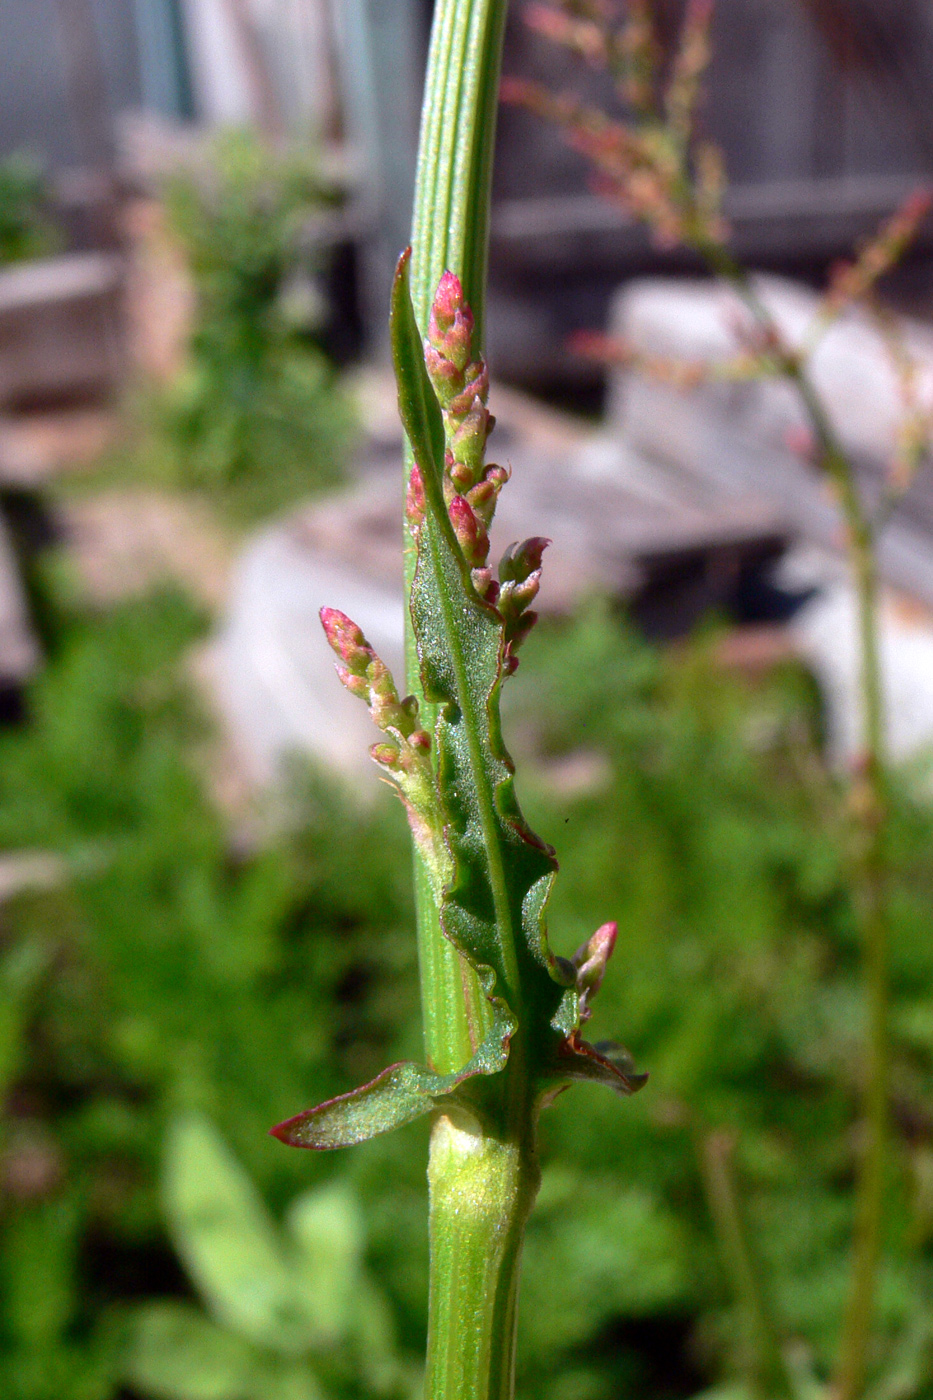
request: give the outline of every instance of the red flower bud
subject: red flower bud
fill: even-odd
[[[467,501],[462,495],[454,495],[449,506],[449,515],[456,535],[467,562],[476,567],[482,566],[485,562],[489,547],[489,541],[487,532]]]
[[[509,546],[505,552],[499,566],[499,575],[502,582],[523,582],[534,572],[540,570],[544,551],[552,541],[544,537],[533,537],[522,542]]]
[[[321,609],[319,615],[328,641],[333,650],[356,674],[369,663],[373,654],[360,628],[349,618],[339,610],[325,607]]]
[[[406,498],[406,517],[409,525],[413,532],[417,532],[424,520],[426,508],[424,484],[420,466],[414,462],[409,477]]]

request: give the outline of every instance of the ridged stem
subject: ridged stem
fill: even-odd
[[[524,1230],[537,1190],[539,1178],[530,1125],[502,1135],[463,1114],[439,1118],[432,1135],[429,1175],[432,1265],[426,1386],[426,1400],[511,1400],[514,1393],[515,1347],[519,1277]]]
[[[434,291],[445,269],[458,275],[475,318],[474,351],[482,354],[492,161],[507,0],[437,0],[432,28],[419,147],[412,240],[412,298],[418,326],[425,333]],[[425,1042],[428,1061],[442,1073],[460,1069],[488,1029],[485,1000],[474,971],[463,962],[441,932],[435,897],[426,873],[416,855],[415,889]],[[425,725],[433,731],[435,715],[423,699],[415,643],[407,606],[416,560],[414,542],[405,530],[406,658],[407,689],[420,698]]]
[[[539,1181],[526,1051],[521,1032],[514,1038],[498,1094],[490,1094],[482,1120],[457,1109],[439,1119],[432,1135],[429,1173],[431,1260],[426,1400],[513,1400],[516,1320],[522,1239]],[[411,287],[416,320],[424,335],[436,286],[447,269],[459,277],[475,320],[473,354],[483,353],[491,177],[498,92],[507,0],[437,0],[431,37],[416,182]],[[426,1049],[430,1061],[443,1072],[460,1068],[488,1029],[487,1004],[474,971],[461,960],[441,931],[435,898],[423,868],[415,874]],[[424,721],[433,730],[436,717],[422,695],[413,630],[406,617],[407,685],[421,702]],[[409,534],[405,550],[406,601],[409,597],[417,554]]]

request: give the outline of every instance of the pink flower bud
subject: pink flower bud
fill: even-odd
[[[453,454],[448,452],[447,473],[447,480],[454,489],[450,494],[465,494],[471,490],[476,478],[476,472],[473,464],[469,462],[461,462],[454,459]]]
[[[431,314],[443,334],[451,328],[458,313],[467,316],[472,324],[472,313],[466,305],[461,280],[447,269],[439,281],[433,302]]]
[[[497,581],[493,578],[491,569],[486,567],[472,569],[472,581],[480,597],[494,606],[498,600],[500,590]]]
[[[447,406],[463,392],[463,372],[453,361],[429,343],[425,341],[424,354],[426,368],[436,393],[443,407]]]
[[[465,498],[461,495],[454,495],[449,506],[449,513],[455,534],[468,563],[476,567],[482,566],[485,562],[489,547],[488,534]]]
[[[501,601],[500,608],[507,617],[517,619],[534,600],[539,590],[542,570],[537,569],[520,583],[508,582],[502,584],[500,592]]]
[[[471,409],[476,399],[484,406],[488,397],[489,387],[488,371],[485,362],[481,360],[470,365],[466,371],[466,380],[462,389],[447,405],[448,412],[455,417],[465,416]]]
[[[453,457],[457,462],[467,465],[471,474],[470,485],[476,484],[482,474],[484,453],[489,432],[489,415],[482,401],[475,397],[468,411],[454,428],[449,441]],[[448,413],[447,418],[448,432],[452,424],[452,415]]]
[[[325,607],[321,609],[319,614],[328,642],[335,652],[355,674],[361,673],[372,658],[373,654],[360,628],[339,610]]]
[[[462,376],[469,363],[474,325],[474,318],[464,299],[463,288],[458,278],[449,272],[445,272],[440,281],[432,305],[428,330],[427,344],[453,365],[458,376]]]
[[[355,674],[345,667],[338,664],[335,668],[341,683],[353,694],[369,702],[369,685],[365,675]]]
[[[466,493],[466,498],[474,512],[482,522],[487,529],[491,523],[494,513],[499,492],[499,488],[496,482],[487,478],[480,482]]]
[[[601,986],[609,959],[614,949],[618,932],[617,925],[614,921],[603,924],[575,953],[572,960],[577,972],[577,989],[587,997],[595,996]]]
[[[371,756],[378,765],[391,769],[398,766],[400,754],[397,746],[390,743],[381,742],[371,746],[370,751]]]
[[[426,508],[424,484],[420,468],[416,462],[412,467],[408,482],[406,497],[406,517],[410,528],[415,532],[420,528],[424,521]]]

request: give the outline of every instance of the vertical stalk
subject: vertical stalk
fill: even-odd
[[[475,318],[474,347],[482,354],[492,164],[501,57],[508,0],[437,0],[432,28],[419,147],[412,240],[412,297],[417,322],[424,334],[434,290],[445,269],[459,276]],[[462,960],[441,932],[435,895],[420,858],[415,855],[415,895],[425,1041],[428,1062],[442,1073],[457,1070],[467,1061],[487,1029],[486,1002],[475,974]],[[423,697],[414,638],[407,606],[416,559],[414,541],[405,527],[406,682],[409,692],[418,697],[426,726],[433,730],[435,714]],[[409,452],[405,472],[412,466]]]
[[[515,1338],[522,1239],[539,1181],[526,1051],[521,1030],[514,1039],[497,1098],[482,1121],[460,1109],[438,1119],[432,1135],[429,1168],[431,1253],[428,1352],[425,1394],[428,1400],[510,1400],[514,1393]],[[491,177],[502,46],[508,0],[437,0],[431,37],[416,182],[411,287],[416,320],[424,335],[437,282],[447,269],[459,276],[475,319],[474,354],[483,350]],[[422,866],[416,869],[416,897],[426,1045],[430,1061],[443,1072],[460,1068],[487,1030],[486,1002],[477,978],[441,933],[435,893]],[[423,721],[433,729],[435,714],[422,695],[413,631],[406,617],[407,686],[421,701]],[[406,601],[417,557],[412,538],[405,534]]]
[[[852,1285],[845,1320],[835,1392],[837,1400],[855,1400],[863,1391],[867,1370],[881,1243],[888,1127],[889,1069],[888,1029],[886,789],[883,744],[883,703],[878,634],[877,565],[871,529],[864,521],[857,521],[851,531],[850,551],[855,575],[861,644],[865,745],[861,782],[852,793],[861,819],[860,848],[857,854],[868,1012],[867,1062],[864,1095],[864,1137],[856,1200]]]
[[[463,1113],[439,1118],[432,1134],[429,1172],[430,1194],[431,1279],[425,1400],[513,1400],[518,1288],[524,1230],[538,1188],[539,1176],[533,1143],[527,1133],[502,1137]]]
[[[876,532],[859,495],[854,468],[799,357],[791,351],[783,357],[782,373],[796,388],[808,416],[824,470],[836,487],[845,524],[848,556],[855,589],[860,659],[859,687],[862,711],[862,756],[851,790],[852,816],[856,829],[854,892],[862,940],[863,970],[867,1008],[866,1068],[862,1101],[863,1138],[856,1193],[851,1285],[833,1390],[834,1400],[856,1400],[863,1392],[867,1373],[881,1246],[888,1132],[889,1068],[888,915],[888,800],[884,738],[884,702],[879,643]],[[761,326],[780,344],[780,333],[746,271],[722,245],[700,239],[698,248],[713,270],[730,283]]]
[[[699,1142],[700,1163],[709,1207],[715,1226],[724,1265],[741,1310],[744,1330],[744,1367],[753,1393],[761,1400],[791,1400],[795,1393],[781,1350],[762,1281],[760,1265],[750,1238],[734,1176],[732,1158],[735,1142],[727,1132],[706,1133]]]

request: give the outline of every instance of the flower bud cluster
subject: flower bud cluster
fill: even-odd
[[[518,664],[516,653],[537,620],[537,613],[529,607],[536,596],[540,585],[543,552],[552,541],[543,537],[533,537],[521,543],[511,545],[505,552],[499,566],[499,583],[497,606],[505,625],[506,655],[506,674],[514,672]]]
[[[499,587],[487,566],[490,527],[500,492],[509,475],[508,470],[495,464],[485,465],[485,448],[495,420],[487,408],[489,385],[487,368],[483,358],[472,358],[474,318],[465,300],[461,281],[450,272],[443,273],[432,306],[425,348],[425,363],[442,411],[446,439],[444,493],[453,530],[471,570],[478,593],[495,605]],[[409,519],[414,529],[423,517],[423,484],[413,471],[409,492]]]
[[[390,672],[367,641],[360,628],[338,609],[321,608],[320,617],[328,642],[340,660],[336,668],[339,679],[349,691],[364,700],[377,727],[390,736],[389,741],[375,745],[371,751],[373,758],[384,767],[399,772],[408,771],[429,753],[431,744],[430,735],[420,727],[417,698],[410,696],[400,699]]]

